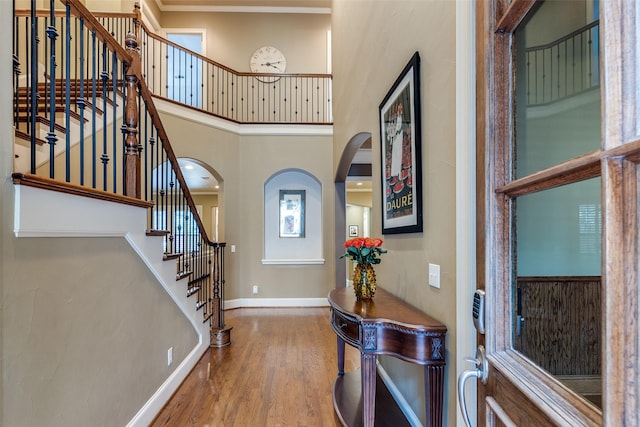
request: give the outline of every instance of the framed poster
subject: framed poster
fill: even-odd
[[[358,235],[358,225],[349,225],[349,237],[357,237]]]
[[[400,74],[380,105],[381,160],[382,200],[382,234],[389,234],[423,232],[421,178],[421,149],[420,70],[420,59],[417,51]]]
[[[279,190],[279,237],[284,238],[301,238],[305,237],[305,190]]]

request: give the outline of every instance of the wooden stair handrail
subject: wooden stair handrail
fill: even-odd
[[[118,203],[137,207],[148,208],[152,207],[154,203],[135,198],[121,195],[110,192],[48,178],[32,174],[22,173],[12,173],[12,180],[14,184],[38,188],[87,197],[98,200]]]
[[[142,76],[138,74],[138,84],[141,97],[147,105],[147,109],[152,121],[152,124],[156,127],[158,139],[161,143],[167,154],[167,158],[175,172],[176,178],[179,182],[191,211],[196,214],[193,216],[198,226],[200,232],[209,246],[214,246],[217,242],[212,241],[207,234],[201,219],[198,213],[190,191],[187,185],[176,157],[163,124],[159,117],[158,111],[153,101],[153,97]]]

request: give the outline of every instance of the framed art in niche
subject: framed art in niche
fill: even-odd
[[[305,190],[279,190],[279,237],[284,238],[301,238],[305,237]]]

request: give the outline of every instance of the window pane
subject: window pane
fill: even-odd
[[[189,53],[185,50],[169,46],[167,50],[167,93],[170,98],[176,101],[200,108],[202,107],[202,75],[203,63],[201,59]],[[194,52],[201,54],[202,36],[199,34],[166,34],[169,40]]]
[[[543,3],[516,32],[517,53],[516,60],[517,73],[516,86],[516,158],[515,171],[516,177],[521,177],[600,148],[599,32],[599,24],[596,6],[593,1],[549,1]]]
[[[595,403],[600,405],[601,339],[601,242],[602,216],[600,202],[601,178],[588,180],[517,198],[514,203],[516,275],[514,279],[514,348],[519,351],[573,389]]]

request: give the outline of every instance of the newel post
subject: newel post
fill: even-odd
[[[124,180],[123,187],[124,195],[137,198],[141,198],[141,171],[139,151],[138,146],[138,107],[137,103],[138,95],[138,75],[140,71],[140,54],[138,48],[137,38],[135,34],[129,33],[126,38],[125,44],[127,52],[131,54],[132,60],[130,64],[125,64],[125,83],[126,87],[125,108],[125,113],[123,131],[125,133],[124,150]]]
[[[211,319],[210,332],[210,347],[222,347],[231,344],[231,331],[232,327],[225,325],[224,316],[224,291],[225,279],[224,268],[225,264],[224,257],[224,249],[227,243],[216,243],[212,245],[213,253],[213,263],[211,271],[211,282],[213,294],[213,298],[210,298],[213,315]]]

